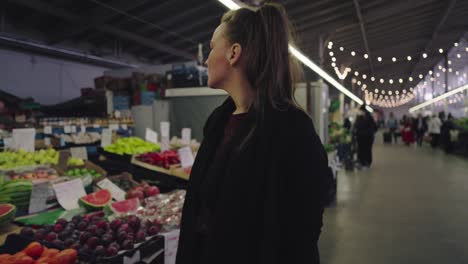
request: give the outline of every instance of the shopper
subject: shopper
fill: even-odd
[[[423,117],[422,114],[418,114],[417,118],[414,120],[413,127],[414,125],[413,130],[416,137],[416,141],[418,146],[422,146],[423,139],[425,134],[427,130],[427,125],[426,121]]]
[[[414,143],[415,140],[414,137],[413,123],[412,118],[406,118],[406,122],[402,130],[402,139],[405,144],[406,145],[408,146]]]
[[[453,152],[453,144],[451,140],[451,138],[450,131],[454,129],[455,125],[453,121],[454,119],[451,113],[449,113],[447,117],[447,120],[443,122],[443,124],[441,128],[441,138],[442,144],[446,153],[450,153]]]
[[[327,189],[325,184],[328,167],[327,156],[309,116],[296,105],[293,99],[293,66],[288,49],[289,37],[288,20],[283,8],[276,4],[265,4],[255,11],[243,8],[226,13],[212,37],[210,54],[206,62],[208,69],[208,86],[225,90],[229,95],[228,99],[210,115],[204,127],[204,139],[193,166],[183,212],[176,264],[287,264],[319,263],[318,242],[322,224],[323,204]]]
[[[377,130],[377,126],[371,114],[367,110],[364,105],[362,105],[356,119],[354,130],[355,135],[357,140],[358,150],[358,162],[362,168],[369,168],[372,163],[372,147],[374,140],[375,133]]]
[[[429,132],[431,139],[431,146],[432,148],[436,148],[439,144],[439,140],[440,136],[442,123],[439,117],[435,114],[433,114],[433,115],[429,122]]]
[[[346,130],[350,131],[352,126],[352,124],[349,117],[346,117],[343,123],[343,126]]]
[[[395,143],[397,143],[397,136],[396,132],[398,128],[398,122],[396,118],[394,117],[394,113],[390,111],[389,118],[387,121],[387,127],[389,131],[390,135]]]

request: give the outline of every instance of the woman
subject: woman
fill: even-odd
[[[413,126],[413,123],[411,118],[408,118],[403,128],[402,133],[403,142],[408,146],[414,143],[415,142]]]
[[[356,119],[354,131],[356,137],[358,148],[358,160],[360,165],[364,168],[369,168],[372,163],[372,146],[374,142],[374,137],[377,130],[377,126],[371,114],[367,110],[364,105],[362,105]]]
[[[204,127],[204,139],[196,158],[192,171],[183,212],[180,237],[176,264],[231,264],[319,263],[317,243],[322,225],[323,199],[326,193],[325,175],[328,167],[327,156],[308,115],[297,107],[293,99],[293,83],[291,57],[288,51],[289,34],[287,17],[282,7],[275,4],[266,4],[255,11],[244,8],[226,13],[214,33],[211,42],[211,51],[206,63],[208,70],[208,86],[225,90],[229,95],[228,99],[210,115]]]
[[[441,131],[442,123],[439,117],[435,114],[434,114],[430,120],[429,123],[429,131],[431,138],[431,146],[432,148],[436,148],[439,144],[439,140]]]

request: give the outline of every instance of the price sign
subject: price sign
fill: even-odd
[[[146,141],[151,142],[157,144],[158,142],[158,133],[153,130],[149,128],[146,128],[146,130],[145,137]]]

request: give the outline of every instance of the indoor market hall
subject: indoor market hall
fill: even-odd
[[[0,0],[0,264],[468,264],[468,0]]]

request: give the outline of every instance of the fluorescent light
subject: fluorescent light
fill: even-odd
[[[231,0],[217,0],[220,2],[224,5],[229,9],[232,10],[236,10],[240,8],[240,6],[238,4]]]
[[[350,91],[347,89],[328,74],[317,65],[299,51],[294,47],[291,45],[289,45],[289,49],[291,53],[292,54],[300,61],[305,65],[315,72],[335,87],[346,95],[359,104],[362,105],[364,102]]]
[[[304,55],[297,49],[290,44],[289,45],[289,51],[300,61],[305,65],[315,72],[332,85],[340,91],[349,97],[360,105],[364,104],[363,100],[362,100],[353,93],[347,89],[326,72]],[[231,10],[235,10],[241,8],[238,4],[231,0],[217,0]],[[372,108],[366,106],[371,113]],[[339,50],[342,50],[341,46]]]
[[[466,84],[462,86],[452,90],[439,96],[420,104],[409,109],[409,112],[412,113],[420,109],[432,104],[436,102],[444,99],[450,96],[464,91],[468,89],[468,84]]]

